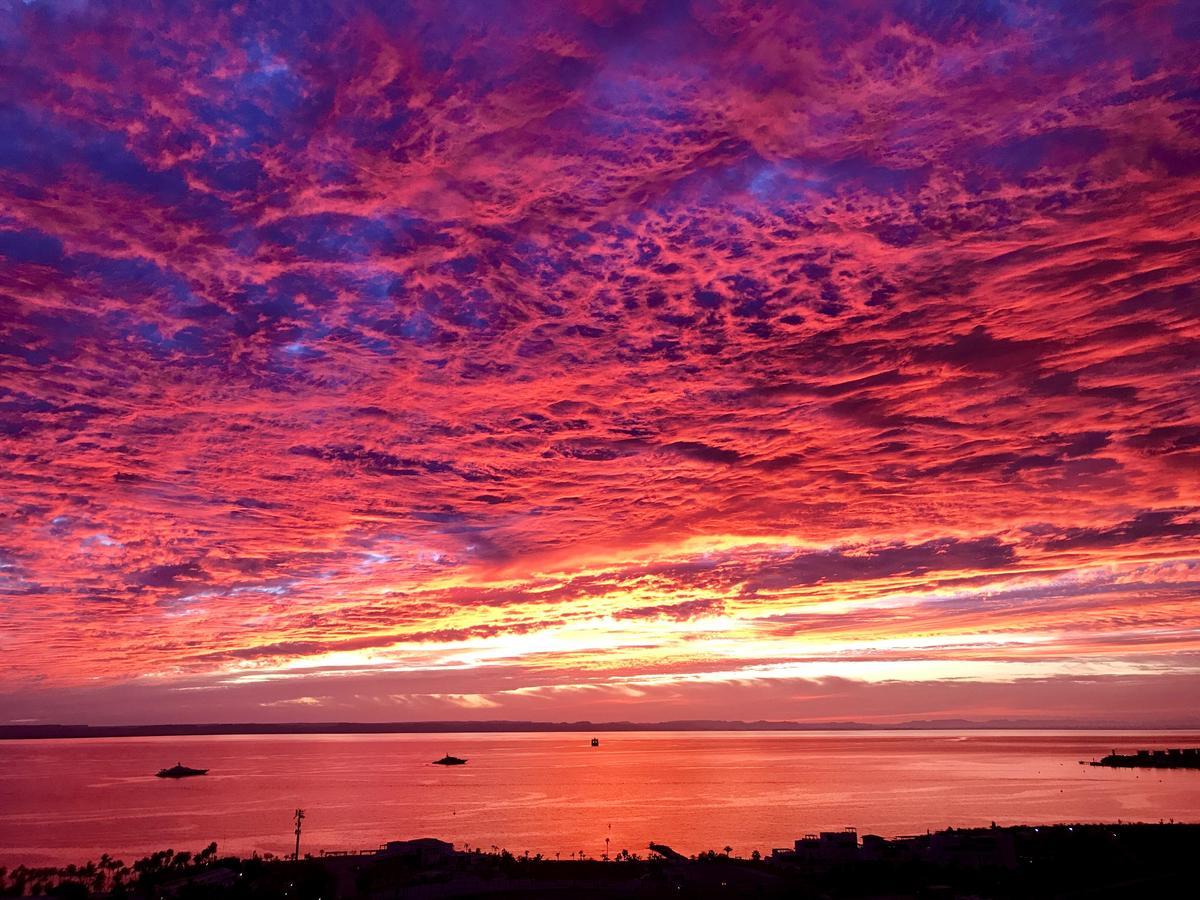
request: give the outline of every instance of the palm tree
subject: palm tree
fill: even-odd
[[[22,896],[25,892],[25,886],[28,879],[28,875],[26,867],[22,864],[13,869],[11,875],[11,884],[13,889],[13,893],[17,896]]]

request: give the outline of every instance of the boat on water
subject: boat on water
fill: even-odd
[[[593,747],[597,747],[601,744],[600,743],[598,738],[592,738],[591,741],[591,746]]]
[[[177,779],[191,777],[206,775],[209,769],[198,769],[185,766],[178,762],[175,766],[168,768],[161,769],[156,773],[156,777],[163,778]]]
[[[445,766],[452,766],[465,765],[467,760],[447,754],[443,758],[436,760],[433,764]]]

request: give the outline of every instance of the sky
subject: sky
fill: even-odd
[[[30,0],[0,4],[0,723],[490,719],[895,721],[950,718],[1195,724],[1200,674],[1200,6],[1193,2],[747,2],[743,0],[166,3]]]

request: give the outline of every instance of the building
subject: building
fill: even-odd
[[[833,863],[853,861],[858,858],[859,845],[856,829],[847,828],[842,831],[828,831],[817,834],[809,834],[795,841],[793,854],[795,858],[810,861]]]
[[[433,838],[422,838],[404,841],[390,841],[376,851],[375,856],[393,859],[402,859],[423,866],[441,862],[453,856],[456,852],[453,844]]]

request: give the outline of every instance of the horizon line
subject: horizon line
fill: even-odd
[[[1200,722],[1141,723],[1107,720],[990,719],[984,720],[943,718],[935,719],[912,719],[888,724],[847,720],[836,721],[685,719],[642,722],[626,720],[605,721],[476,720],[428,720],[371,722],[336,720],[274,722],[113,723],[105,724],[14,722],[0,724],[0,740],[121,737],[316,734],[417,733],[538,733],[672,731],[905,731],[936,730],[972,730],[1171,731],[1200,730]]]

